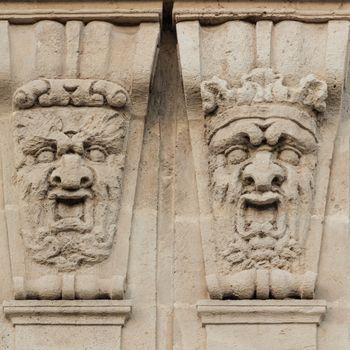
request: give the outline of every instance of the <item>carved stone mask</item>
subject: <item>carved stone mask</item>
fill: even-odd
[[[224,222],[228,232],[223,232],[227,239],[222,242],[225,246],[220,247],[220,255],[225,257],[226,269],[230,271],[254,268],[278,268],[292,270],[292,264],[301,252],[300,240],[310,218],[313,192],[314,172],[317,160],[315,151],[317,144],[314,136],[293,121],[275,117],[270,117],[265,119],[253,118],[237,120],[218,130],[212,138],[209,146],[210,154],[211,184],[214,195],[214,212],[220,221]],[[223,210],[227,213],[223,217]]]
[[[325,111],[328,85],[311,74],[301,79],[298,86],[284,86],[283,76],[274,72],[269,68],[257,68],[242,76],[240,83],[231,88],[227,82],[216,77],[202,83],[201,89],[205,121],[204,125],[206,136],[208,156],[209,196],[212,212],[215,247],[215,261],[219,279],[215,274],[207,277],[209,289],[214,297],[235,297],[243,299],[252,297],[267,298],[271,295],[276,298],[295,297],[313,297],[315,274],[305,270],[305,248],[313,206],[315,174],[317,165],[319,113]],[[285,284],[286,280],[290,281],[290,285]]]
[[[17,156],[18,160],[16,181],[20,195],[21,232],[26,247],[33,260],[38,263],[55,266],[60,271],[76,270],[80,265],[93,264],[103,261],[109,256],[114,241],[121,195],[127,130],[129,120],[124,112],[114,110],[108,107],[80,107],[70,106],[68,101],[67,106],[59,107],[55,106],[39,107],[15,112],[15,127]]]

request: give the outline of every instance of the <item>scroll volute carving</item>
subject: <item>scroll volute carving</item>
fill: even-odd
[[[280,299],[289,297],[313,298],[316,275],[305,266],[305,247],[313,205],[315,176],[317,164],[318,128],[322,112],[326,109],[327,84],[313,75],[301,79],[299,85],[292,87],[284,85],[283,76],[268,68],[258,68],[242,76],[240,87],[230,88],[227,82],[216,77],[202,83],[201,90],[205,120],[205,128],[209,159],[210,196],[215,226],[216,245],[215,250],[218,274],[207,276],[209,290],[213,298],[232,298],[247,299],[255,297],[265,299],[270,297]]]

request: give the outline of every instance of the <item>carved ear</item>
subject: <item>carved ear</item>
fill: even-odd
[[[218,107],[221,101],[227,99],[229,95],[233,93],[228,87],[228,83],[221,79],[216,76],[214,76],[211,80],[202,82],[201,87],[201,93],[203,110],[205,114],[208,114],[215,111]]]
[[[300,80],[299,87],[300,88],[299,93],[299,101],[306,105],[312,107],[316,110],[320,112],[324,112],[326,108],[326,104],[325,101],[328,95],[327,92],[327,85],[325,82],[318,79],[312,74],[311,74]]]
[[[50,87],[49,81],[41,80],[35,80],[27,84],[16,90],[13,100],[14,106],[20,109],[24,109],[32,107],[36,102],[39,96],[49,91]]]

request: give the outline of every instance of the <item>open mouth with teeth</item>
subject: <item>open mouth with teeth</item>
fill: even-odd
[[[282,199],[280,194],[273,192],[266,192],[264,193],[251,193],[243,194],[239,200],[238,207],[236,225],[237,231],[243,239],[249,240],[252,249],[273,249],[274,246],[277,239],[281,238],[285,233],[287,225],[286,220],[286,215]]]
[[[74,231],[81,233],[91,230],[93,223],[93,212],[92,193],[88,190],[82,189],[73,192],[59,189],[61,190],[54,190],[50,192],[49,197],[51,204],[52,221],[50,227],[53,232]]]

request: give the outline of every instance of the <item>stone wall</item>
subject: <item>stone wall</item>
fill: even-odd
[[[160,350],[341,350],[350,347],[349,320],[349,121],[349,65],[350,3],[335,1],[60,1],[1,1],[0,6],[0,258],[1,270],[0,350],[81,350],[85,349]]]

